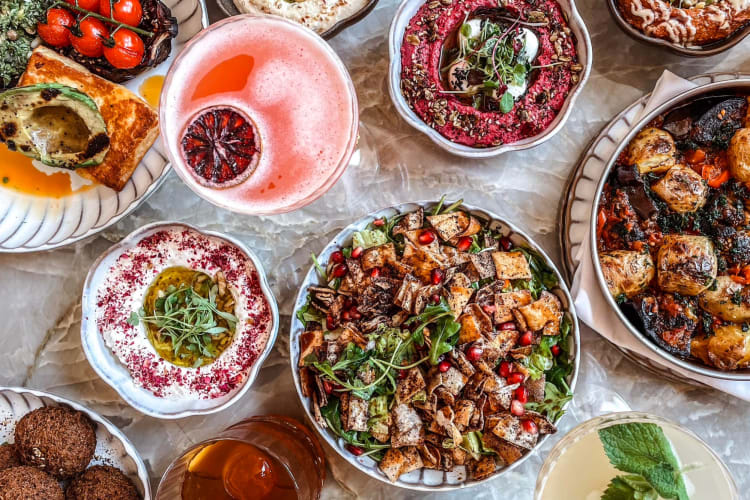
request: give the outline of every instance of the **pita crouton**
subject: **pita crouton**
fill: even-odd
[[[457,427],[462,430],[469,426],[472,414],[475,411],[476,407],[473,401],[466,399],[461,399],[456,402],[455,409],[455,417],[454,421]]]
[[[404,278],[400,287],[394,299],[394,303],[403,309],[409,311],[413,309],[415,300],[418,292],[422,286],[420,281],[415,277],[408,273]]]
[[[418,413],[410,406],[401,402],[393,408],[392,413],[393,424],[395,428],[391,440],[392,447],[397,448],[408,446],[418,446],[422,444],[424,440],[424,428],[423,423]]]
[[[493,278],[496,274],[494,260],[492,256],[493,252],[484,251],[476,254],[470,254],[469,258],[472,266],[481,279]]]
[[[474,303],[466,307],[466,313],[459,318],[458,322],[461,323],[461,329],[459,333],[459,344],[477,341],[482,337],[484,333],[492,331],[492,323],[490,319],[478,305]]]
[[[441,214],[427,217],[428,221],[435,231],[443,241],[448,241],[457,236],[461,235],[470,226],[470,219],[464,212],[452,212],[451,213]]]
[[[492,252],[497,278],[501,280],[506,280],[531,279],[532,277],[530,266],[524,254],[518,251],[514,252]]]
[[[498,437],[525,449],[532,449],[535,445],[538,438],[537,434],[532,434],[525,431],[521,425],[520,419],[507,412],[492,415],[491,422],[488,420],[488,425],[492,424],[491,431]]]
[[[406,375],[398,380],[396,393],[398,402],[409,403],[414,396],[415,395],[426,388],[426,384],[422,374],[418,367],[413,367],[406,371]]]
[[[443,261],[444,257],[440,254],[423,250],[409,241],[406,241],[401,263],[412,269],[412,273],[425,283],[431,282],[431,274],[434,269],[439,269],[443,267],[444,263]]]
[[[396,482],[400,476],[415,470],[421,469],[424,465],[422,458],[416,447],[409,446],[401,449],[391,448],[387,450],[379,465],[380,470],[386,475],[391,482]]]
[[[552,322],[558,326],[562,318],[561,305],[560,300],[552,293],[544,291],[538,300],[528,305],[518,308],[519,311],[523,316],[528,328],[535,332],[544,328],[546,324]]]
[[[474,292],[472,288],[451,285],[448,289],[450,293],[447,300],[449,306],[455,318],[460,317],[465,307],[469,302]]]
[[[318,328],[318,329],[306,331],[301,334],[299,339],[300,347],[299,366],[304,366],[305,362],[305,358],[312,354],[316,348],[322,346],[324,338],[323,331]]]
[[[452,366],[445,372],[436,371],[430,384],[430,387],[434,389],[441,386],[445,388],[451,395],[456,396],[460,393],[469,378]]]
[[[472,254],[466,252],[462,252],[453,247],[447,246],[442,246],[440,249],[446,261],[446,265],[453,267],[459,266],[466,263],[470,262],[470,258]]]
[[[524,454],[524,449],[499,438],[490,432],[484,432],[482,435],[482,444],[485,449],[491,450],[497,453],[504,464],[506,466],[510,465],[520,459]]]
[[[369,248],[363,252],[361,259],[362,270],[368,271],[374,268],[381,268],[397,260],[394,244],[392,243],[388,243],[386,244]]]
[[[517,330],[502,330],[489,333],[488,337],[482,345],[483,351],[482,359],[483,359],[493,364],[498,360],[505,357],[513,348],[517,342],[520,334]]]
[[[344,428],[348,431],[367,431],[368,427],[367,423],[368,417],[368,402],[356,396],[351,395],[348,402],[346,423]]]
[[[496,468],[495,460],[491,455],[486,455],[479,460],[471,463],[469,468],[472,479],[479,480],[489,477],[495,472]]]
[[[495,296],[495,308],[494,319],[495,323],[499,324],[513,321],[514,318],[512,312],[513,309],[530,304],[533,301],[531,293],[527,290],[520,290],[506,293],[497,293]]]
[[[424,210],[420,207],[415,211],[405,215],[396,225],[393,229],[392,233],[395,235],[399,234],[403,234],[407,231],[413,231],[422,228],[424,221]]]

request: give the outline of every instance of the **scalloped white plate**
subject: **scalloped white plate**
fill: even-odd
[[[120,469],[125,475],[131,479],[145,500],[151,500],[151,490],[148,473],[145,465],[134,446],[118,428],[102,416],[78,403],[49,393],[24,388],[8,387],[0,387],[0,442],[12,442],[16,423],[26,414],[35,409],[47,406],[67,406],[84,413],[96,424],[96,436],[97,440],[94,457],[90,465],[109,465]]]
[[[219,233],[201,230],[187,224],[176,222],[156,222],[142,227],[129,235],[102,254],[92,266],[84,284],[82,302],[81,339],[84,352],[91,366],[104,381],[117,391],[122,398],[135,409],[149,416],[164,419],[176,419],[194,415],[204,415],[221,411],[238,401],[247,391],[254,381],[264,361],[273,347],[278,333],[279,317],[276,300],[267,282],[262,264],[252,251],[239,241]],[[261,288],[271,311],[272,327],[265,348],[251,367],[243,384],[224,396],[213,399],[196,399],[192,398],[174,399],[157,397],[150,391],[136,384],[128,370],[113,353],[106,344],[97,326],[95,315],[98,288],[102,283],[111,265],[126,251],[145,238],[159,231],[176,227],[191,230],[209,237],[220,239],[237,248],[247,256],[254,264],[258,274]]]
[[[424,468],[401,476],[396,483],[391,483],[385,475],[379,470],[375,461],[366,456],[356,457],[345,449],[345,442],[319,426],[312,414],[312,401],[302,395],[298,366],[300,352],[299,337],[305,328],[296,316],[296,312],[306,304],[307,291],[310,286],[319,286],[319,278],[315,267],[311,266],[303,282],[297,295],[291,321],[290,342],[290,361],[296,389],[311,425],[326,442],[343,458],[359,470],[373,478],[406,489],[421,491],[447,491],[474,486],[497,478],[519,466],[546,440],[548,435],[539,440],[536,447],[519,460],[508,467],[499,469],[492,475],[484,480],[476,481],[470,479],[464,466],[456,466],[452,472],[446,472]],[[491,212],[464,203],[461,208],[478,217],[489,221],[492,228],[509,237],[514,244],[528,246],[540,254],[557,277],[559,285],[551,291],[559,297],[572,322],[571,334],[569,337],[571,357],[574,364],[574,370],[568,381],[570,389],[574,392],[577,379],[580,355],[579,325],[570,294],[563,278],[553,262],[540,246],[515,226]],[[437,201],[419,201],[386,208],[372,213],[351,224],[341,231],[318,255],[319,262],[327,262],[333,252],[350,243],[353,233],[362,230],[374,219],[413,211],[420,207],[434,207]]]
[[[118,192],[101,185],[59,199],[25,194],[0,185],[0,253],[21,253],[52,249],[67,245],[95,234],[117,222],[131,212],[161,185],[169,171],[169,165],[160,140],[158,140],[145,156],[122,191]],[[139,88],[148,77],[166,74],[174,58],[188,41],[209,24],[204,0],[162,0],[172,11],[172,15],[177,18],[179,31],[170,56],[164,63],[123,85],[139,96]]]

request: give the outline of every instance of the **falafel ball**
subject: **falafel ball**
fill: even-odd
[[[0,445],[0,470],[4,470],[12,467],[16,467],[22,465],[16,452],[14,445],[7,443]]]
[[[140,496],[133,482],[118,469],[110,466],[97,465],[89,468],[80,476],[72,481],[66,489],[66,500],[139,500]]]
[[[84,413],[67,407],[43,407],[24,415],[18,422],[15,429],[15,447],[22,463],[39,468],[61,480],[69,479],[83,472],[93,457],[96,445],[96,438],[94,425]]]
[[[0,497],[4,500],[24,500],[33,499],[56,500],[63,500],[64,496],[62,488],[56,479],[36,468],[29,466],[19,466],[0,471]]]

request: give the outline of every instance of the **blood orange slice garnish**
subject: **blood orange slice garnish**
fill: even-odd
[[[185,160],[198,182],[208,187],[223,188],[236,185],[247,179],[257,167],[261,153],[260,140],[253,122],[238,110],[228,107],[214,107],[203,111],[190,123],[182,139],[182,152]]]

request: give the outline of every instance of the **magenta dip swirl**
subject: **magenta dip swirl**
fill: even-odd
[[[149,391],[159,398],[210,400],[226,396],[240,388],[248,378],[252,367],[262,355],[271,336],[274,323],[272,307],[263,292],[260,274],[253,261],[238,247],[223,239],[203,234],[188,228],[175,226],[149,234],[123,251],[107,270],[96,291],[94,319],[105,344],[126,368],[136,385]],[[162,271],[174,267],[186,267],[214,277],[219,271],[223,274],[234,299],[234,312],[237,322],[231,342],[212,363],[194,368],[175,365],[160,356],[147,337],[144,326],[131,324],[128,320],[132,312],[139,309],[150,286]]]

